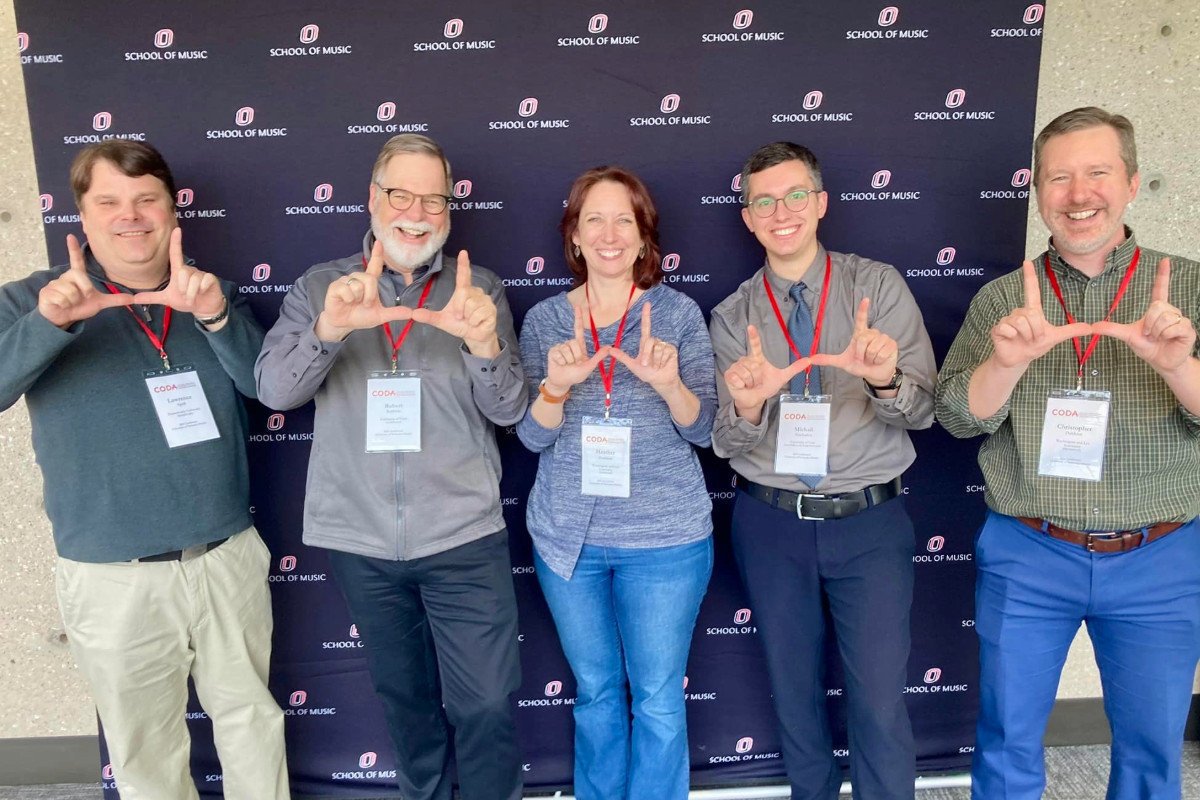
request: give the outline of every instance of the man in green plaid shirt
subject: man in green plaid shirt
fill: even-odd
[[[952,435],[963,438],[986,434],[978,456],[987,486],[988,515],[976,538],[976,629],[980,638],[981,703],[972,773],[974,798],[1040,799],[1045,783],[1042,738],[1067,652],[1080,624],[1085,622],[1096,652],[1113,739],[1108,800],[1164,800],[1180,798],[1181,743],[1200,651],[1200,367],[1194,321],[1200,317],[1200,264],[1140,247],[1123,218],[1140,185],[1132,124],[1099,108],[1080,108],[1059,116],[1040,133],[1034,146],[1034,178],[1039,211],[1052,234],[1048,251],[982,288],[973,300],[938,378],[936,416]]]

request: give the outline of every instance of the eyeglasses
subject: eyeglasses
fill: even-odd
[[[386,188],[379,184],[376,184],[383,193],[387,195],[390,206],[397,211],[404,211],[410,208],[415,201],[419,199],[423,210],[432,215],[442,214],[447,208],[450,197],[442,194],[419,194],[397,188]]]
[[[788,193],[781,198],[766,196],[755,197],[746,204],[757,217],[764,218],[770,217],[775,213],[778,201],[782,201],[784,205],[789,211],[796,212],[803,211],[807,206],[810,195],[819,194],[822,190],[811,190],[797,189]]]

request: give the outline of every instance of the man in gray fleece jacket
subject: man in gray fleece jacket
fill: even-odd
[[[439,146],[423,135],[399,135],[388,141],[376,161],[369,191],[371,226],[358,253],[310,268],[290,289],[254,369],[261,401],[283,411],[315,399],[316,409],[305,504],[303,542],[329,549],[332,570],[363,639],[374,686],[383,703],[398,758],[397,780],[405,800],[451,800],[448,727],[453,733],[458,780],[463,800],[520,800],[521,768],[509,697],[519,686],[516,604],[498,484],[501,465],[492,425],[513,425],[523,416],[528,398],[510,312],[499,277],[470,263],[464,250],[454,260],[440,253],[449,231],[450,167]]]
[[[185,721],[189,675],[212,725],[228,800],[286,800],[289,796],[282,713],[267,687],[273,616],[267,578],[270,556],[250,520],[244,396],[255,396],[252,367],[264,334],[231,284],[194,267],[184,258],[171,172],[157,150],[141,142],[113,139],[80,151],[71,167],[71,184],[88,244],[67,236],[70,263],[39,272],[0,288],[0,409],[26,398],[57,552],[56,588],[70,647],[94,697],[104,730],[117,788],[125,800],[193,800],[198,797],[189,766],[190,742]]]

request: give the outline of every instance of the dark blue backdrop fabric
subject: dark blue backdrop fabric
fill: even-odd
[[[570,284],[556,228],[571,179],[602,162],[624,164],[645,178],[659,205],[666,280],[710,309],[761,264],[763,254],[738,217],[738,172],[745,157],[759,144],[784,138],[806,144],[821,157],[830,202],[820,238],[831,249],[855,252],[896,265],[920,302],[937,351],[943,355],[975,290],[1023,259],[1032,132],[1044,7],[1024,1],[904,0],[894,7],[864,0],[700,0],[648,3],[632,0],[455,0],[439,3],[114,0],[100,4],[53,0],[16,0],[19,36],[51,261],[65,262],[65,233],[80,230],[67,179],[69,161],[82,145],[112,136],[147,139],[161,149],[174,169],[186,251],[203,267],[237,282],[266,326],[273,322],[284,293],[310,264],[356,252],[369,220],[365,208],[371,162],[388,135],[406,131],[427,133],[443,144],[456,170],[450,253],[462,248],[504,277],[518,321],[533,304]],[[276,558],[271,576],[277,617],[272,682],[285,713],[294,791],[341,797],[390,794],[394,764],[380,709],[373,695],[355,629],[330,578],[325,553],[300,545],[304,479],[312,428],[310,408],[278,415],[252,403],[253,513]],[[904,478],[919,539],[908,694],[921,771],[961,768],[969,761],[977,699],[971,542],[983,512],[975,442],[958,442],[936,428],[915,434],[919,460]],[[731,784],[781,777],[777,734],[755,625],[733,568],[727,535],[733,491],[727,464],[706,451],[702,457],[715,507],[717,565],[696,631],[686,685],[694,784]],[[520,606],[523,684],[515,699],[530,788],[570,784],[573,683],[534,578],[523,507],[536,467],[511,430],[499,431],[505,464],[502,486]],[[208,723],[193,704],[194,766],[202,790],[219,794],[221,778]],[[840,669],[832,664],[828,695],[840,749],[846,747]]]

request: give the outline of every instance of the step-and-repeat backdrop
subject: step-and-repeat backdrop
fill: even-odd
[[[237,282],[263,323],[270,326],[291,283],[311,264],[357,252],[369,219],[365,206],[373,158],[390,134],[424,132],[442,143],[455,167],[450,252],[463,248],[504,278],[518,321],[533,304],[570,286],[557,228],[569,183],[584,169],[607,162],[628,166],[645,178],[659,206],[666,281],[710,309],[762,264],[762,252],[739,218],[739,167],[757,145],[784,138],[808,145],[821,157],[830,202],[820,237],[830,249],[855,252],[896,265],[919,301],[939,355],[943,355],[975,290],[1023,259],[1031,145],[1044,6],[1023,0],[964,3],[954,0],[699,0],[647,3],[636,0],[452,0],[443,3],[130,0],[16,0],[19,37],[51,261],[65,262],[65,234],[80,230],[68,183],[67,165],[81,146],[116,136],[153,142],[174,168],[186,251],[203,267]],[[354,626],[331,579],[325,552],[300,544],[303,486],[312,429],[310,407],[279,415],[252,403],[253,513],[272,550],[276,627],[272,683],[286,716],[293,787],[300,794],[383,796],[393,787],[394,759]],[[973,627],[972,537],[983,511],[974,442],[957,442],[937,428],[915,434],[919,458],[904,479],[920,537],[907,694],[923,772],[963,767],[970,759],[977,694],[977,647]],[[702,453],[714,507],[718,561],[695,634],[686,684],[693,776],[696,785],[734,784],[782,777],[778,736],[754,618],[734,570],[727,536],[733,493],[727,463]],[[502,488],[521,615],[522,686],[515,699],[530,788],[570,784],[573,681],[533,574],[524,505],[537,464],[511,430],[499,430],[505,464]],[[221,773],[204,713],[190,706],[196,780],[207,794],[221,792]],[[847,756],[841,670],[831,657],[828,692],[839,757]]]

